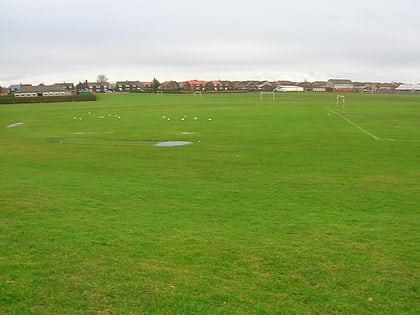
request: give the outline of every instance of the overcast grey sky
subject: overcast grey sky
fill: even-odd
[[[259,80],[326,80],[330,78],[347,78],[356,81],[398,81],[409,83],[420,82],[420,0],[354,0],[350,1],[304,0],[289,1],[277,0],[214,0],[210,1],[186,0],[76,0],[68,1],[46,0],[10,0],[2,2],[0,14],[1,44],[0,53],[0,86],[15,83],[41,83],[95,81],[98,74],[105,74],[111,81],[124,80],[150,81],[155,76],[159,81],[196,79]]]

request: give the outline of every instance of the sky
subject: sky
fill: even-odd
[[[354,81],[396,82],[412,83],[420,82],[420,0],[354,0],[350,1],[312,0],[285,1],[281,0],[214,0],[210,1],[186,0],[76,0],[68,1],[46,0],[9,0],[2,3],[0,13],[0,86],[27,82],[32,84],[64,82],[95,81],[99,74],[105,74],[111,82],[126,80],[151,81],[154,77],[161,82],[169,80],[181,81],[193,79],[212,80],[270,80],[313,81],[333,78],[350,79]]]

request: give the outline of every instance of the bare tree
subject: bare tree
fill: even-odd
[[[97,76],[97,82],[102,84],[103,83],[107,83],[109,79],[105,76],[107,75],[101,74]]]

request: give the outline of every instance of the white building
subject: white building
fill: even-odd
[[[283,85],[277,87],[272,91],[275,92],[303,92],[304,90],[304,88],[299,86]]]
[[[71,83],[58,83],[53,85],[44,85],[42,84],[38,86],[33,86],[29,84],[25,85],[21,85],[19,89],[14,92],[15,97],[27,97],[50,96],[57,96],[74,95],[74,85]]]
[[[354,85],[351,80],[345,79],[329,79],[327,83],[327,87],[328,87],[334,91],[339,92],[353,92],[354,88]]]
[[[411,93],[409,92],[415,93],[419,93],[420,91],[420,84],[403,84],[401,85],[395,89],[396,92],[400,92]]]

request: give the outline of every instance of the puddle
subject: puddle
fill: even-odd
[[[7,128],[11,128],[19,126],[25,124],[22,122],[16,122],[18,123],[13,123],[8,125]]]
[[[192,142],[186,141],[163,141],[165,142],[160,142],[155,145],[155,146],[166,147],[179,146],[188,145],[192,144]]]

